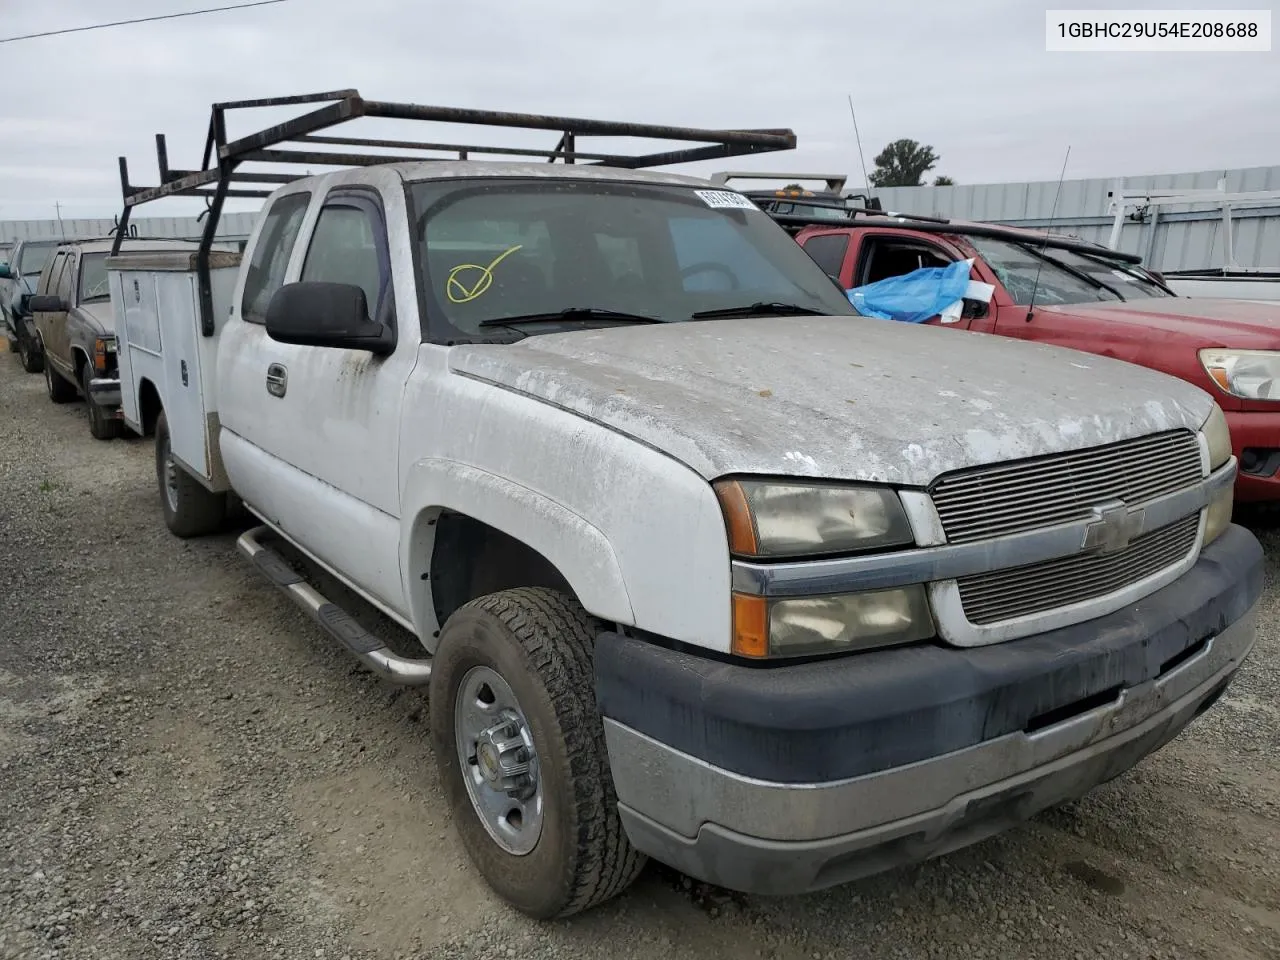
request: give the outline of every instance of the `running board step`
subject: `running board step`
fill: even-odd
[[[408,686],[425,685],[431,680],[432,660],[405,658],[391,651],[385,642],[359,625],[348,613],[317,591],[274,550],[261,541],[273,533],[264,524],[245,532],[237,539],[237,547],[242,554],[252,561],[261,573],[289,596],[314,619],[317,624],[375,673],[395,683]]]

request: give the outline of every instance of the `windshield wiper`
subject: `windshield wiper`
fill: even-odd
[[[1177,296],[1172,291],[1156,282],[1154,278],[1140,273],[1135,273],[1130,269],[1133,265],[1120,261],[1110,260],[1100,255],[1095,255],[1081,251],[1074,251],[1081,257],[1113,270],[1119,270],[1134,280],[1153,286],[1165,293],[1172,296]]]
[[[1040,250],[1024,245],[1024,249],[1028,250],[1041,259],[1094,286],[1095,288],[1105,290],[1110,293],[1118,300],[1124,302],[1126,299],[1119,291],[1083,270],[1073,267],[1066,263],[1055,258]]]
[[[805,307],[796,304],[780,302],[757,302],[753,304],[699,311],[692,314],[690,319],[708,319],[759,316],[823,316],[828,314],[824,311]]]
[[[601,308],[587,307],[572,307],[557,311],[517,315],[487,319],[478,323],[479,327],[516,325],[527,323],[594,321],[642,323],[662,323],[666,321],[656,317]]]

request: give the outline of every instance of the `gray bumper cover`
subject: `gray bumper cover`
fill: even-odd
[[[777,783],[750,778],[718,768],[606,717],[605,731],[623,822],[635,847],[690,875],[722,886],[754,893],[789,894],[819,889],[952,851],[995,834],[1051,806],[1074,799],[1123,772],[1169,741],[1219,696],[1254,645],[1257,613],[1252,610],[1212,639],[1195,655],[1159,678],[1122,691],[1115,701],[1032,733],[1014,733],[933,758],[847,780],[828,783]]]

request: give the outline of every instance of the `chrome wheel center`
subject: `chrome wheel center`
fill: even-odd
[[[488,833],[501,848],[515,855],[525,855],[536,846],[543,822],[543,798],[538,759],[529,725],[509,684],[495,671],[487,667],[474,667],[463,676],[454,706],[455,738],[461,770],[473,808]]]

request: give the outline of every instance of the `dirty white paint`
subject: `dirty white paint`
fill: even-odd
[[[920,489],[945,470],[1100,444],[1176,427],[1197,428],[1209,413],[1211,400],[1195,387],[1150,371],[1099,358],[1084,368],[1070,351],[956,331],[848,317],[731,320],[593,330],[530,337],[520,343],[443,346],[421,343],[410,231],[401,180],[476,174],[628,178],[705,185],[690,178],[538,164],[441,163],[347,170],[283,188],[314,191],[286,277],[296,279],[324,191],[337,184],[363,182],[379,190],[386,213],[400,331],[391,356],[278,344],[239,317],[240,286],[218,347],[218,402],[223,426],[222,449],[233,487],[255,510],[398,619],[411,621],[429,649],[437,628],[426,573],[435,547],[432,519],[444,508],[466,513],[523,541],[555,563],[592,614],[696,645],[727,651],[730,640],[730,564],[724,524],[709,481],[730,472],[880,482]],[[289,387],[283,400],[266,393],[266,369],[273,362],[287,367]],[[925,543],[941,535],[937,523],[917,501],[913,524]]]
[[[987,463],[1097,445],[1173,428],[1198,429],[1211,410],[1211,398],[1197,387],[1156,372],[1100,357],[1085,371],[1071,365],[1077,351],[922,325],[892,324],[859,317],[745,318],[535,336],[516,344],[459,346],[450,357],[454,370],[528,394],[611,427],[681,460],[709,480],[730,473],[788,474],[925,487],[939,473]],[[768,382],[768,397],[752,385]]]

